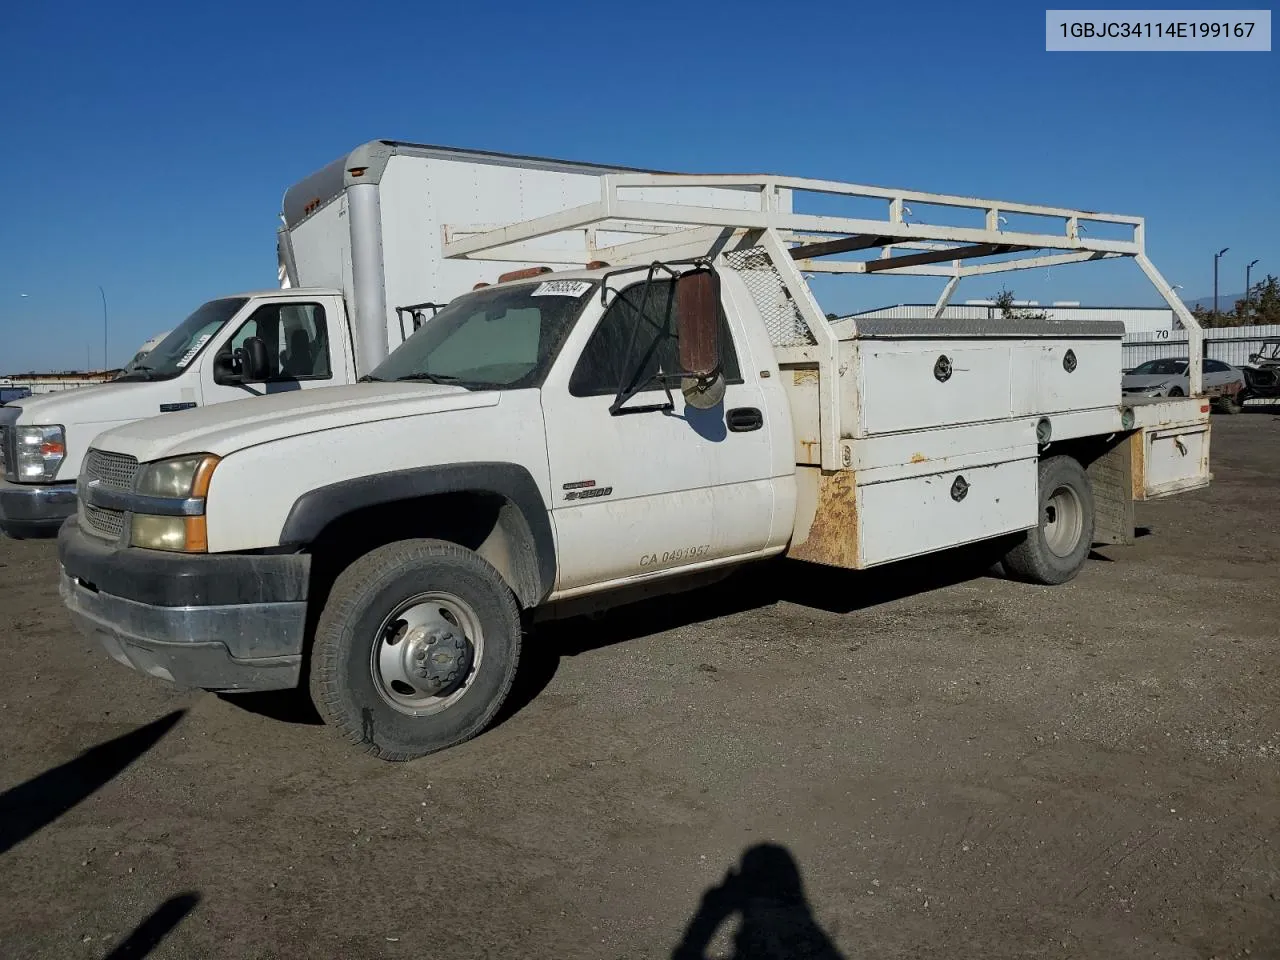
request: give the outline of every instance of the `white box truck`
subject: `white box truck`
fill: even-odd
[[[412,758],[469,739],[491,722],[512,684],[529,620],[688,586],[754,560],[781,555],[855,571],[982,540],[998,544],[1009,575],[1040,584],[1064,583],[1081,569],[1093,543],[1133,539],[1133,503],[1209,483],[1209,404],[1201,397],[1126,403],[1120,389],[1122,324],[1097,322],[826,319],[804,277],[813,271],[848,277],[926,274],[945,280],[937,314],[964,276],[1132,256],[1199,340],[1196,323],[1145,256],[1140,218],[793,178],[601,174],[588,200],[533,219],[445,221],[444,260],[489,263],[557,251],[608,265],[542,274],[533,269],[453,299],[356,385],[199,409],[108,430],[97,438],[81,469],[81,511],[60,531],[61,592],[77,623],[119,662],[180,685],[230,691],[308,686],[318,711],[354,746],[387,759]],[[887,215],[872,220],[790,212],[792,194],[882,199]],[[707,189],[745,190],[753,202],[742,209],[650,198],[656,189],[705,195]],[[923,223],[928,205],[972,215],[970,227]],[[1001,228],[1025,214],[1051,226],[1036,232]]]
[[[75,509],[75,485],[85,452],[96,435],[105,429],[156,415],[248,397],[352,383],[373,368],[436,308],[494,273],[488,265],[441,258],[442,223],[482,223],[546,215],[598,198],[601,174],[623,168],[377,140],[360,146],[285,192],[277,245],[281,288],[213,299],[193,312],[143,358],[136,358],[117,379],[96,387],[9,404],[0,410],[0,531],[18,537],[52,534]],[[698,190],[695,202],[741,208],[755,199],[738,187]],[[654,200],[694,201],[695,197],[657,188],[647,193]],[[554,261],[573,245],[561,244],[561,252],[542,250]],[[526,266],[516,250],[510,268]],[[624,224],[614,237],[632,236]]]

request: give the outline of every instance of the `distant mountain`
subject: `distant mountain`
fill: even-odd
[[[1224,312],[1234,311],[1236,301],[1244,299],[1244,293],[1220,293],[1218,299],[1219,309]],[[1207,310],[1213,309],[1213,295],[1196,298],[1197,299],[1183,298],[1188,309],[1196,309],[1197,307]]]

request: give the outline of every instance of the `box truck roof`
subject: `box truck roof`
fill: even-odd
[[[293,227],[352,183],[378,183],[390,157],[398,155],[544,170],[551,172],[567,172],[597,175],[608,173],[657,173],[664,172],[618,165],[608,165],[479,150],[464,149],[391,140],[378,140],[363,144],[289,188],[284,195],[282,209],[286,225]],[[360,170],[360,174],[352,175],[352,170]]]
[[[297,295],[324,296],[328,295],[341,297],[344,295],[342,290],[335,288],[316,286],[309,286],[296,288],[268,288],[256,290],[244,291],[228,295],[218,299],[237,298],[272,297],[277,298],[282,296]]]

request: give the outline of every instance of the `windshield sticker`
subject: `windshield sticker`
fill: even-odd
[[[212,334],[204,334],[198,338],[182,357],[177,361],[176,366],[183,369],[195,356],[207,341],[211,338]]]
[[[592,281],[576,280],[555,280],[543,282],[532,292],[531,296],[555,296],[580,297],[592,287]]]

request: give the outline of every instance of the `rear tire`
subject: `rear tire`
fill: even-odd
[[[310,693],[320,716],[354,746],[388,761],[410,760],[456,745],[480,733],[494,718],[510,690],[518,665],[522,634],[520,615],[514,596],[497,571],[477,554],[451,543],[427,539],[399,541],[376,549],[353,562],[336,580],[318,622],[310,660]]]
[[[1224,395],[1221,400],[1218,406],[1220,412],[1231,415],[1235,415],[1241,413],[1243,409],[1243,401],[1240,395]]]
[[[1002,561],[1004,569],[1011,578],[1034,584],[1057,585],[1073,579],[1084,565],[1091,547],[1095,521],[1093,496],[1088,476],[1079,462],[1070,456],[1055,456],[1040,461],[1038,474],[1039,526],[1026,532],[1022,540],[1007,553]]]

